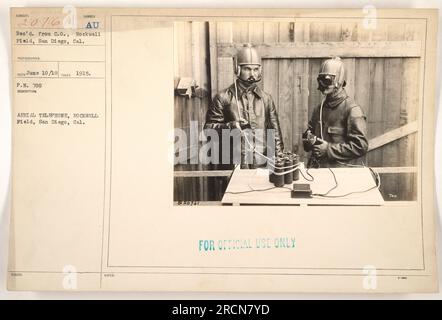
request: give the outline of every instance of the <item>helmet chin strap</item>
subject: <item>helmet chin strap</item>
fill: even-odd
[[[333,91],[329,94],[330,97],[334,97],[335,96],[341,92],[343,88],[344,87],[340,86],[338,87],[334,87]]]
[[[244,80],[240,78],[237,79],[241,82],[240,83],[247,87],[249,87],[256,84],[257,83],[261,81],[261,78],[253,80]]]
[[[342,87],[338,87],[334,86],[333,87],[332,91],[326,94],[324,92],[325,90],[329,88],[330,87],[325,88],[323,92],[321,89],[322,88],[318,88],[321,92],[321,94],[325,97],[331,98],[341,91]]]

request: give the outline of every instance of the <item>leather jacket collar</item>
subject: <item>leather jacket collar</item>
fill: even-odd
[[[340,90],[332,94],[328,95],[327,96],[324,105],[330,108],[335,108],[345,100],[349,97],[348,96],[344,88],[341,88]]]
[[[244,86],[240,81],[237,81],[237,86],[236,86],[238,91],[237,93],[239,98],[245,91],[250,90],[260,98],[262,99],[263,95],[262,96],[262,91],[259,86],[255,84],[249,87]],[[229,89],[234,97],[235,95],[235,84],[233,83],[229,88]]]

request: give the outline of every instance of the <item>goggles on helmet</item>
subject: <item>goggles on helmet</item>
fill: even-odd
[[[328,87],[333,85],[334,83],[335,76],[333,75],[324,74],[320,74],[317,78],[318,83],[322,86],[324,87]]]

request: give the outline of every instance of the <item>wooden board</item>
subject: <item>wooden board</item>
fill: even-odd
[[[402,85],[401,81],[398,81],[399,75],[403,74],[403,58],[392,58],[385,61],[384,74],[385,79],[384,96],[384,100],[385,104],[383,110],[383,116],[384,120],[383,133],[388,132],[399,127],[401,122],[401,107]],[[399,141],[394,141],[382,147],[383,157],[383,165],[388,166],[398,166],[400,162]],[[387,40],[392,41],[400,41],[404,39],[405,24],[394,24],[389,23],[387,26]],[[397,196],[402,192],[404,187],[399,184],[399,177],[394,176],[389,179],[386,179],[384,185],[385,190],[390,194]]]
[[[370,80],[369,93],[369,101],[367,118],[368,122],[368,137],[371,138],[376,137],[384,133],[383,124],[384,120],[382,111],[384,107],[384,95],[383,93],[385,89],[384,79],[384,67],[385,61],[381,57],[376,59],[369,59],[369,76]],[[375,150],[370,152],[367,157],[369,166],[383,166],[383,157],[382,150]]]
[[[291,185],[286,185],[287,188],[275,188],[264,191],[254,191],[246,193],[236,193],[245,191],[269,189],[274,185],[268,181],[268,170],[263,169],[247,170],[239,169],[238,166],[234,171],[222,200],[222,204],[252,204],[285,205],[367,205],[377,206],[383,205],[384,201],[378,189],[373,189],[364,193],[358,193],[342,197],[330,198],[316,196],[312,198],[303,198],[301,199],[291,198]],[[338,187],[327,195],[337,196],[356,191],[363,191],[377,185],[376,184],[368,168],[332,168],[338,182]],[[325,193],[335,185],[333,175],[329,169],[321,168],[323,169],[310,169],[309,172],[314,178],[314,182],[309,182],[302,177],[295,183],[309,183],[313,193],[321,194]],[[304,176],[307,176],[303,168]]]
[[[299,155],[302,159],[306,159],[307,155],[305,151],[303,150],[302,137],[303,132],[308,128],[308,94],[309,90],[308,83],[309,80],[308,75],[308,59],[295,59],[294,62],[294,101],[292,121],[293,131],[292,135],[293,137],[293,151]]]
[[[347,57],[351,58],[374,57],[420,57],[421,53],[421,41],[381,41],[373,42],[351,41],[342,42],[338,41],[299,42],[287,43],[281,41],[280,43],[255,44],[255,47],[263,58],[327,58],[333,56]],[[222,43],[218,43],[218,57],[231,57],[235,55],[238,49],[242,48],[242,44]]]
[[[283,140],[285,150],[293,150],[293,128],[292,117],[294,106],[294,98],[293,94],[295,85],[294,81],[293,66],[293,60],[285,59],[279,61],[279,82],[279,93],[278,112],[278,116],[280,120],[280,124]],[[290,121],[284,121],[283,119],[286,119]]]

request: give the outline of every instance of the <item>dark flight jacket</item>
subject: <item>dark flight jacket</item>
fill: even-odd
[[[243,119],[247,120],[252,130],[261,129],[274,129],[275,147],[277,153],[283,152],[283,145],[281,132],[277,112],[271,95],[265,92],[257,86],[256,86],[248,92],[243,88],[238,85],[237,90],[238,100],[240,100],[239,107]],[[232,129],[232,122],[241,120],[238,111],[238,103],[236,99],[235,86],[233,83],[231,86],[215,95],[206,115],[206,122],[204,128],[209,128],[218,130],[225,129]],[[259,141],[260,146],[263,148],[264,154],[267,149],[266,141],[267,141],[266,131],[261,142]],[[241,150],[244,155],[244,140]]]
[[[322,127],[323,139],[329,143],[325,158],[317,159],[312,155],[309,161],[308,167],[339,167],[348,164],[356,164],[361,165],[363,158],[368,151],[367,128],[366,117],[361,107],[356,104],[353,99],[349,97],[344,88],[329,100],[328,96],[323,105],[322,117],[323,125]],[[317,105],[313,111],[311,119],[309,123],[309,128],[314,135],[321,138],[320,105]],[[310,147],[304,143],[304,147],[305,151],[311,151]]]

